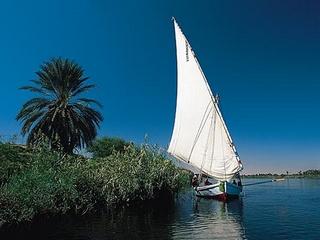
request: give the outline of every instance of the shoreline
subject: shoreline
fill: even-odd
[[[241,175],[242,178],[263,178],[280,179],[282,178],[287,179],[304,179],[302,178],[309,179],[320,179],[320,175],[316,175],[312,176],[308,175],[270,175],[267,174],[263,175]]]

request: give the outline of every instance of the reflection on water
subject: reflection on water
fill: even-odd
[[[192,208],[187,206],[187,201],[180,201],[179,206],[181,207],[177,208],[175,223],[171,227],[172,239],[206,239],[210,238],[219,239],[245,239],[245,233],[242,221],[243,203],[241,199],[225,203],[213,200],[195,198]],[[179,210],[184,211],[184,213],[179,213]]]
[[[65,216],[38,220],[32,225],[6,230],[0,230],[0,239],[33,239],[92,239],[96,240],[113,239],[127,239],[131,240],[138,239],[319,239],[320,233],[320,179],[292,179],[275,183],[256,185],[246,188],[241,199],[225,203],[213,200],[197,199],[191,188],[180,194],[177,198],[169,200],[161,200],[132,207],[126,207],[106,213],[96,213],[84,216]],[[245,180],[249,183],[258,181],[257,179]]]

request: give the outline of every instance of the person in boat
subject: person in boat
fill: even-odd
[[[194,175],[191,182],[192,186],[195,187],[199,186],[198,178],[197,175]]]
[[[234,184],[240,187],[242,187],[242,184],[241,179],[239,174],[236,174],[236,177],[238,181],[237,184],[235,180],[233,180],[233,182]]]
[[[233,183],[235,185],[237,185],[236,180],[234,178]]]
[[[206,185],[210,185],[211,184],[208,179],[207,177],[204,184]]]

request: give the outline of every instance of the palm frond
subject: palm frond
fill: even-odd
[[[102,105],[97,101],[93,99],[83,98],[79,98],[78,100],[77,98],[77,103],[81,104],[83,103],[87,104],[91,105],[89,104],[94,104],[100,107],[101,109],[102,107]]]

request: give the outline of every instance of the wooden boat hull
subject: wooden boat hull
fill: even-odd
[[[203,186],[194,188],[196,192],[196,196],[205,198],[209,198],[216,199],[222,201],[227,201],[233,199],[239,198],[239,196],[242,191],[242,186],[239,186],[235,184],[227,182],[220,182],[220,183],[208,185]]]

